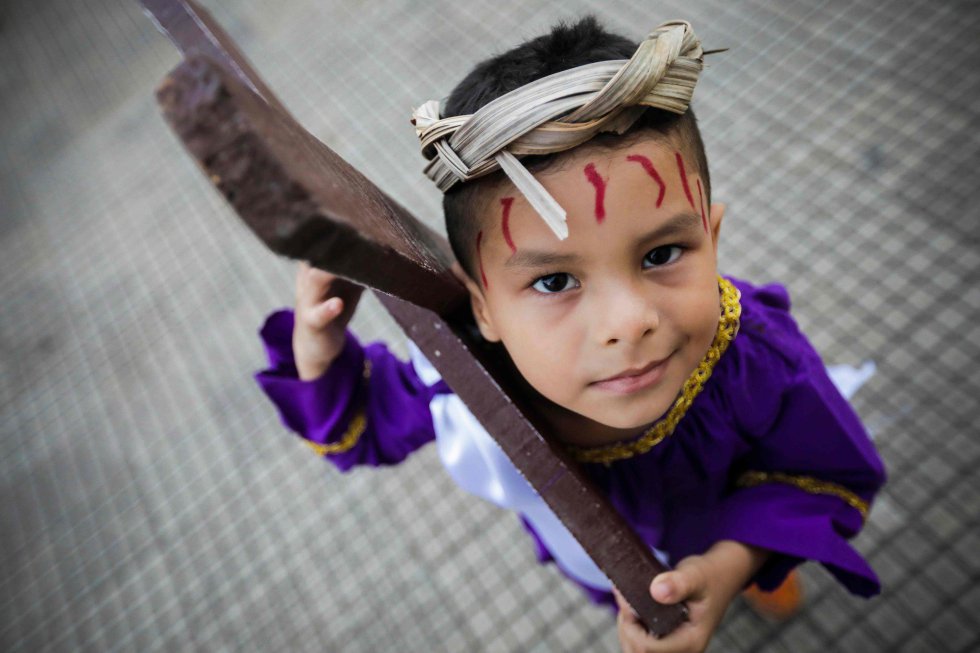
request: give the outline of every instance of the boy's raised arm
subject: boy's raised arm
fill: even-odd
[[[295,320],[292,337],[292,344],[298,376],[303,380],[313,380],[323,375],[343,349],[346,337],[345,330],[356,309],[363,287],[343,280],[328,272],[311,267],[306,261],[300,261],[297,272]]]

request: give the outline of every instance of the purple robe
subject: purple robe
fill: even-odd
[[[808,559],[820,562],[852,593],[869,597],[881,591],[875,572],[848,542],[861,528],[872,499],[886,479],[883,464],[854,410],[829,379],[824,363],[789,315],[789,295],[781,285],[754,286],[732,278],[741,295],[740,329],[674,432],[645,453],[609,463],[583,463],[583,469],[647,545],[667,553],[672,561],[704,552],[717,540],[732,539],[773,552],[753,579],[762,589],[775,589],[798,563]],[[282,309],[269,316],[260,332],[271,365],[255,377],[277,408],[285,425],[308,441],[343,472],[355,465],[393,465],[436,437],[429,405],[434,395],[453,392],[443,381],[427,386],[411,363],[399,361],[381,342],[363,347],[350,331],[341,354],[327,373],[312,382],[298,379],[291,348],[293,312]],[[552,560],[551,554],[528,520],[523,520],[542,562]],[[578,581],[594,601],[612,604],[611,594]]]

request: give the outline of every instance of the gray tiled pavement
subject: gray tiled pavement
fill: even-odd
[[[263,364],[256,329],[268,310],[291,302],[293,266],[266,253],[211,189],[159,118],[151,92],[178,56],[130,0],[30,1],[0,7],[0,353],[0,560],[0,650],[615,651],[614,624],[550,569],[538,567],[517,520],[455,490],[429,449],[397,468],[340,475],[288,435],[249,375]],[[975,200],[980,160],[980,10],[975,2],[670,1],[653,8],[642,2],[602,3],[608,24],[636,38],[665,18],[686,17],[709,47],[732,47],[712,60],[695,95],[718,198],[730,204],[721,256],[725,271],[758,281],[781,280],[791,289],[798,318],[830,362],[876,361],[878,373],[854,400],[886,459],[892,478],[855,545],[871,559],[887,589],[870,602],[850,597],[813,564],[805,568],[809,608],[785,626],[767,624],[736,602],[711,651],[968,651],[980,647],[980,442],[977,431],[980,351],[980,253]],[[408,117],[412,105],[443,94],[476,60],[598,5],[577,0],[554,3],[244,1],[207,4],[305,126],[439,230],[438,193],[422,177]],[[354,324],[365,339],[402,337],[373,300],[366,300]]]

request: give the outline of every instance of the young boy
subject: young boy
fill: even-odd
[[[619,596],[619,635],[625,650],[703,650],[731,601],[751,581],[763,589],[775,589],[801,560],[819,560],[853,593],[869,596],[880,590],[873,570],[845,541],[858,532],[885,471],[857,417],[790,316],[789,300],[781,285],[759,287],[717,275],[717,250],[725,206],[711,203],[707,160],[689,100],[702,54],[690,28],[682,23],[667,23],[640,46],[607,32],[593,18],[555,27],[550,33],[480,64],[450,94],[442,117],[474,115],[506,142],[464,162],[465,139],[429,138],[433,129],[447,125],[429,110],[416,113],[429,174],[445,192],[446,226],[481,335],[509,359],[539,414],[658,557],[676,566],[651,585],[652,597],[663,603],[687,602],[691,621],[662,640],[655,640],[644,631]],[[289,425],[343,471],[356,464],[395,464],[432,439],[438,440],[439,454],[452,477],[468,490],[519,513],[537,545],[540,560],[552,560],[596,600],[613,602],[612,585],[521,477],[482,428],[414,347],[411,364],[396,360],[380,342],[363,348],[346,328],[360,291],[326,273],[301,264],[298,276],[296,312],[280,311],[270,316],[261,332],[273,367],[256,376]],[[513,97],[569,98],[564,114],[610,131],[571,137],[560,128],[536,141],[528,135],[547,120]],[[596,91],[621,83],[631,85],[622,103],[605,106]],[[679,109],[642,108],[685,95]],[[532,151],[520,162],[505,153]],[[513,133],[513,124],[523,123],[524,133]]]

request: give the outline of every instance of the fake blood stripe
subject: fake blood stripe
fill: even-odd
[[[502,229],[504,238],[512,253],[516,253],[517,249],[512,239],[509,228],[509,220],[511,207],[515,197],[505,197],[500,200],[502,205]]]
[[[626,156],[628,161],[640,163],[645,171],[659,186],[659,192],[655,207],[660,208],[665,196],[666,185],[658,173],[651,160],[646,156],[635,154]]]
[[[488,289],[488,282],[486,277],[482,260],[481,245],[483,233],[482,230],[478,232],[476,240],[476,245],[478,261],[481,277],[484,287]]]
[[[695,208],[693,197],[688,183],[684,161],[680,152],[675,152],[675,156],[685,194],[692,209]]]
[[[594,164],[590,162],[586,166],[584,170],[587,179],[596,188],[595,211],[596,222],[601,223],[605,217],[604,198],[606,183],[596,169]]]
[[[706,234],[708,233],[708,224],[705,211],[703,193],[701,184],[700,179],[696,179],[697,185],[699,198],[700,208],[701,215],[704,229]]]

